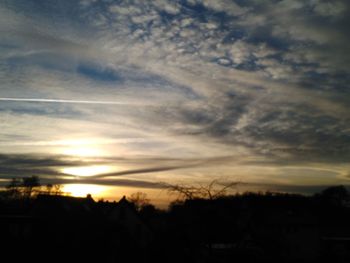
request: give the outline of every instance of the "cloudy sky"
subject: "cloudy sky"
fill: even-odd
[[[347,1],[299,0],[181,0],[177,1],[161,0],[80,0],[0,0],[0,183],[5,184],[9,178],[36,175],[40,176],[44,182],[63,183],[73,192],[87,184],[106,186],[121,195],[121,188],[153,192],[159,187],[158,182],[181,183],[204,183],[214,179],[239,181],[248,185],[262,185],[284,189],[311,189],[316,186],[339,184],[348,184],[350,179],[350,92],[349,87],[350,43],[350,6]]]

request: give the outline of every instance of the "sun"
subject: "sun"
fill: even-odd
[[[102,195],[106,191],[106,187],[101,185],[87,184],[67,184],[63,186],[63,192],[70,194],[71,196],[78,197],[85,197],[89,194],[90,194],[94,197],[98,197]]]
[[[86,166],[72,167],[64,168],[60,171],[65,174],[77,176],[85,177],[98,175],[107,173],[111,171],[111,169],[109,166],[103,165],[94,165],[90,166]]]

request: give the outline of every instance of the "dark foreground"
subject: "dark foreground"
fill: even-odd
[[[350,219],[349,194],[336,188],[313,197],[279,194],[252,194],[224,197],[213,200],[190,200],[172,205],[168,211],[160,211],[149,205],[137,211],[134,205],[123,198],[118,203],[96,202],[90,198],[79,198],[51,195],[40,195],[35,198],[24,200],[0,200],[0,244],[0,262],[205,262],[350,262]]]

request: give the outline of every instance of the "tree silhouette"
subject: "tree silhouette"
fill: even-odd
[[[53,184],[53,189],[54,189],[53,193],[56,195],[61,195],[63,193],[62,190],[62,185],[56,184],[54,186]]]
[[[24,189],[24,195],[26,198],[30,198],[34,192],[35,189],[41,186],[39,177],[37,176],[32,176],[30,177],[23,177],[22,180],[22,185]]]
[[[51,194],[53,188],[53,185],[51,184],[47,184],[46,186],[46,190],[48,195],[52,195]]]
[[[222,183],[217,180],[212,180],[209,184],[205,185],[201,184],[197,185],[191,185],[169,184],[163,184],[168,190],[169,194],[177,194],[179,199],[185,199],[189,200],[196,199],[207,199],[211,200],[216,199],[222,197],[226,195],[228,190],[233,188],[233,187],[237,186],[238,182],[234,182]]]
[[[344,204],[344,202],[348,201],[350,198],[350,194],[346,188],[345,186],[341,185],[337,186],[332,186],[325,189],[319,194],[317,195],[324,201],[328,203],[333,205],[340,206]]]
[[[146,206],[150,204],[150,200],[147,198],[147,194],[142,192],[135,192],[137,193],[132,193],[127,199],[134,204],[135,207],[137,211],[139,211]]]
[[[30,176],[32,177],[12,178],[6,187],[6,197],[11,199],[30,198],[38,194],[58,195],[62,195],[62,186],[57,184],[48,184],[43,187],[41,185],[39,176]]]
[[[21,181],[17,178],[12,178],[10,182],[6,187],[9,197],[16,199],[21,195],[20,186],[21,188]]]

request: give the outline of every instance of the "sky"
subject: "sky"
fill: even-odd
[[[160,0],[80,0],[0,0],[0,183],[5,186],[10,178],[37,175],[43,182],[64,184],[66,190],[75,194],[88,191],[107,198],[137,191],[149,192],[153,197],[162,196],[160,182],[176,184],[205,184],[213,180],[241,182],[248,189],[255,187],[288,191],[311,192],[320,186],[350,184],[350,103],[349,76],[350,5],[348,1],[298,0],[180,0],[176,1]]]

